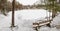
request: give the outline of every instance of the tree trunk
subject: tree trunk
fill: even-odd
[[[15,27],[14,22],[14,14],[15,4],[15,0],[13,0],[12,5],[12,26],[10,27]]]
[[[52,17],[53,19],[56,15],[58,13],[54,10],[52,10]]]
[[[52,14],[52,20],[56,15],[57,11],[55,10],[54,6],[55,8],[54,2],[52,2],[54,7],[53,7]]]
[[[60,2],[60,0],[59,0],[59,4]]]

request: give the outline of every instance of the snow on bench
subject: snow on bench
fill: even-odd
[[[40,27],[51,23],[51,20],[47,21],[43,21],[36,23],[38,22],[33,23],[33,28]]]

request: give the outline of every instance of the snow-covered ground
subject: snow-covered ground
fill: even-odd
[[[40,20],[44,18],[47,16],[46,13],[48,14],[49,12],[43,9],[24,9],[24,10],[18,10],[18,11],[15,11],[15,24],[17,27],[13,28],[13,29],[9,28],[11,26],[11,15],[12,15],[12,12],[9,12],[7,16],[4,16],[3,14],[0,14],[0,31],[36,31],[34,30],[32,25],[33,22],[37,21],[37,20]],[[45,27],[44,25],[43,27],[40,28],[39,31],[59,31],[60,29],[57,29],[55,26],[54,28]],[[51,24],[55,23],[55,22],[53,22]],[[56,20],[54,20],[55,21],[58,19],[56,18]],[[50,25],[53,26],[53,25]],[[50,16],[48,15],[48,16]]]

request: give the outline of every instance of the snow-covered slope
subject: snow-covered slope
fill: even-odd
[[[60,27],[60,14],[54,18],[51,24],[51,25],[55,27],[56,26]]]

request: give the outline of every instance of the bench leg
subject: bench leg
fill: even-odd
[[[38,31],[38,28],[36,26],[35,30]]]
[[[50,23],[46,25],[49,27],[51,27],[50,24]]]

